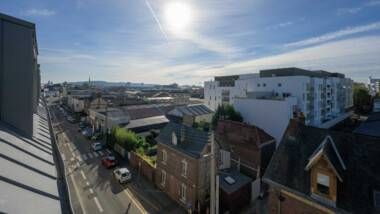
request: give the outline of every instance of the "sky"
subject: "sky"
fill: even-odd
[[[322,0],[318,1],[306,0],[291,0],[285,1],[275,0],[101,0],[0,0],[0,12],[36,23],[39,57],[43,82],[86,81],[90,75],[93,80],[154,83],[166,84],[173,83],[199,85],[217,75],[225,75],[247,73],[256,73],[261,69],[267,69],[285,67],[295,67],[344,73],[348,77],[356,81],[365,82],[369,76],[380,77],[380,0]]]

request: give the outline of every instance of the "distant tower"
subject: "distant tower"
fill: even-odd
[[[88,87],[91,88],[91,79],[89,74],[88,85]]]

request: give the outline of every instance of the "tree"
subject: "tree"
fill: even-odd
[[[371,107],[371,97],[367,88],[364,86],[360,84],[355,84],[353,88],[353,93],[354,105],[355,111],[361,113],[365,113],[369,111]]]
[[[118,127],[116,127],[113,131],[113,138],[117,144],[118,144],[124,148],[129,151],[134,150],[139,147],[140,147],[142,143],[140,138],[133,132],[124,128]]]
[[[240,113],[236,111],[232,105],[226,104],[227,105],[222,105],[218,106],[212,119],[212,128],[215,129],[219,120],[221,119],[226,120],[231,120],[241,122],[243,121],[243,118]]]

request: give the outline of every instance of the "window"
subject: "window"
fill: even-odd
[[[184,204],[186,201],[186,186],[183,182],[181,185],[180,192],[180,199]]]
[[[181,165],[181,175],[185,177],[187,176],[187,164],[186,160],[182,160]]]
[[[163,169],[161,172],[161,185],[164,187],[166,183],[166,173]]]
[[[283,85],[280,83],[278,83],[278,87],[281,87]]]
[[[263,87],[266,87],[266,83],[263,83]]]
[[[163,150],[162,153],[162,163],[165,164],[166,164],[167,160],[167,154],[166,150]]]
[[[259,84],[258,82],[257,87],[260,87],[260,83]]]
[[[329,195],[330,191],[330,177],[327,175],[319,173],[317,173],[317,191],[325,195]]]
[[[172,143],[173,145],[177,145],[177,137],[175,133],[173,131],[172,134]]]

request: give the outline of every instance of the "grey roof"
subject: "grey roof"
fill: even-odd
[[[182,117],[186,115],[191,116],[196,116],[208,114],[212,114],[214,112],[203,104],[197,104],[195,105],[184,106],[178,107],[167,113],[170,115],[176,116],[178,117]]]
[[[373,190],[380,189],[380,160],[379,156],[380,152],[380,138],[322,129],[303,125],[292,120],[289,125],[279,146],[272,158],[264,176],[264,180],[273,185],[280,185],[290,191],[314,202],[320,203],[310,197],[310,171],[305,170],[310,158],[321,146],[327,136],[331,136],[334,144],[329,144],[326,148],[326,152],[332,163],[340,172],[342,180],[337,182],[337,203],[336,201],[337,212],[341,212],[342,209],[354,213],[371,213],[373,205]],[[335,152],[334,145],[338,152]],[[326,206],[328,205],[320,204]]]
[[[131,129],[139,127],[154,125],[158,124],[167,123],[170,121],[164,116],[154,116],[156,117],[151,117],[140,119],[133,120],[129,121],[128,125],[125,126],[125,128]]]
[[[185,153],[193,157],[198,158],[202,155],[203,150],[210,141],[210,133],[181,124],[178,124],[173,122],[169,122],[161,131],[157,138],[158,142],[172,147],[173,148]],[[172,145],[172,133],[175,133],[178,141],[177,145]],[[181,138],[185,139],[181,142]]]
[[[50,137],[45,108],[40,105],[38,108],[38,113],[34,115],[34,133],[32,139],[26,138],[18,133],[16,129],[11,127],[0,121],[0,211],[8,213],[61,213],[61,206],[60,197],[57,185],[57,174],[52,152],[52,143]]]
[[[220,188],[225,192],[229,194],[234,192],[238,190],[244,186],[252,182],[252,179],[249,177],[245,175],[240,173],[235,169],[231,169],[227,170],[224,170],[219,172],[219,180]],[[225,179],[227,177],[231,177],[235,182],[236,183],[232,184],[227,183]]]
[[[354,129],[354,133],[360,134],[377,137],[380,137],[380,112],[376,112],[371,114],[370,114],[367,120],[362,123],[355,131]]]

